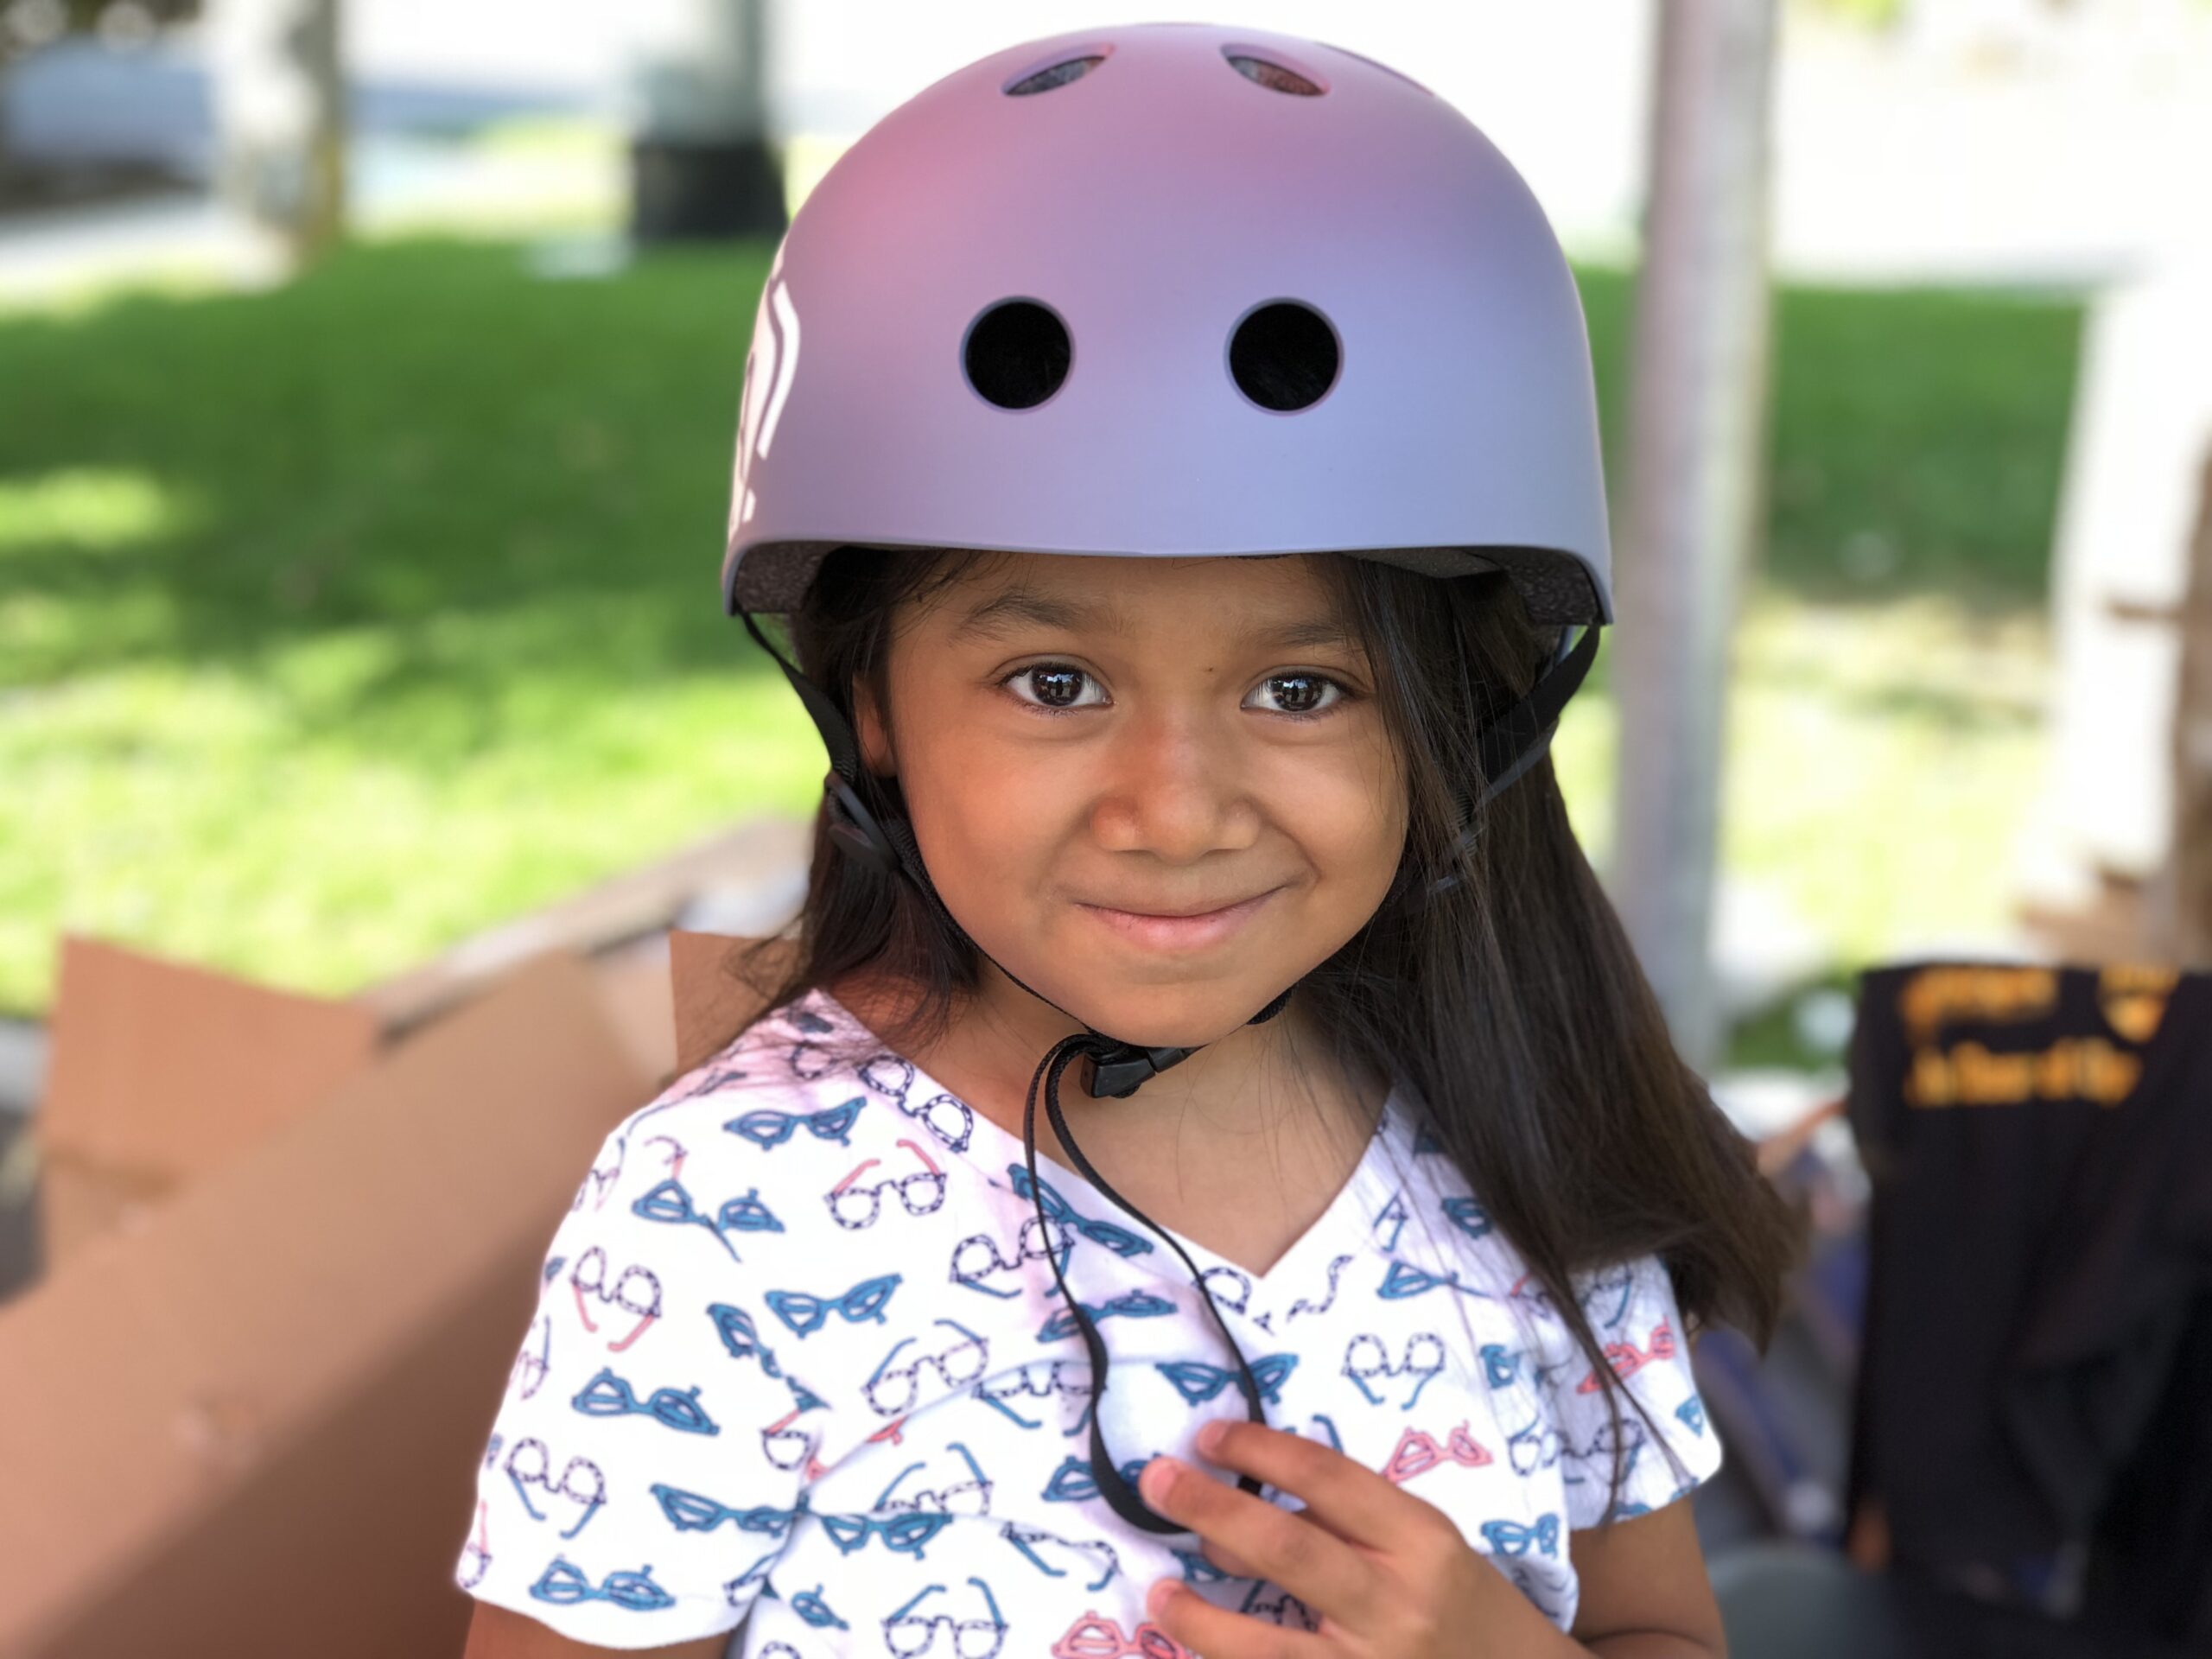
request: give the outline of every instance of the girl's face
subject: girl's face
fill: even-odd
[[[898,776],[925,863],[947,906],[983,951],[1025,982],[1102,1031],[1147,1046],[1197,1046],[1221,1037],[1343,945],[1371,918],[1390,887],[1407,835],[1402,766],[1374,696],[1374,676],[1310,556],[1160,558],[1008,554],[984,559],[899,619],[888,654],[889,734],[863,687],[855,710],[867,765]],[[1230,915],[1160,924],[1128,914],[1210,912],[1236,905]],[[988,993],[1036,1005],[987,966]]]

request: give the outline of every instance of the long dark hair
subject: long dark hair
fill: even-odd
[[[1471,852],[1457,845],[1468,781],[1482,777],[1477,730],[1484,718],[1524,696],[1558,634],[1535,627],[1503,572],[1437,578],[1370,559],[1323,553],[1314,564],[1367,650],[1376,694],[1408,779],[1408,836],[1395,883],[1369,924],[1300,983],[1302,1007],[1343,1074],[1393,1077],[1566,1324],[1607,1392],[1618,1493],[1631,1448],[1621,1433],[1620,1401],[1652,1419],[1613,1370],[1578,1295],[1574,1279],[1655,1252],[1669,1272],[1689,1338],[1718,1320],[1736,1327],[1764,1353],[1780,1313],[1785,1276],[1803,1246],[1803,1221],[1757,1169],[1752,1148],[1675,1050],[1662,1008],[1573,831],[1548,754],[1485,807]],[[735,948],[727,969],[766,999],[756,1019],[860,971],[886,976],[906,999],[876,1034],[899,1049],[936,1042],[982,981],[981,962],[908,884],[847,855],[829,835],[827,815],[817,820],[806,899],[791,931]],[[897,621],[990,553],[844,547],[832,550],[782,632],[798,667],[852,720],[854,687],[866,683],[896,740],[886,661]],[[867,777],[859,790],[870,810],[904,812],[896,779]],[[1431,883],[1449,874],[1461,880],[1433,897]]]

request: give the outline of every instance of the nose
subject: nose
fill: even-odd
[[[1249,849],[1257,837],[1262,815],[1249,787],[1250,771],[1235,721],[1224,719],[1190,701],[1160,701],[1135,710],[1118,724],[1111,743],[1099,757],[1099,791],[1091,812],[1094,836],[1107,850],[1148,853],[1169,864],[1191,863],[1213,853]]]

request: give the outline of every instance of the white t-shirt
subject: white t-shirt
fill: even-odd
[[[1051,1249],[1106,1344],[1113,1367],[1102,1421],[1109,1453],[1131,1483],[1149,1456],[1167,1452],[1233,1485],[1191,1442],[1204,1421],[1248,1416],[1233,1358],[1175,1250],[1071,1169],[1038,1152],[1050,1227],[1040,1234],[1021,1141],[881,1046],[843,1005],[821,989],[759,1022],[612,1131],[549,1246],[539,1303],[489,1436],[457,1583],[582,1642],[616,1649],[654,1647],[746,1627],[730,1653],[753,1659],[912,1652],[962,1659],[1137,1651],[1148,1586],[1172,1574],[1221,1606],[1307,1630],[1319,1615],[1272,1583],[1221,1573],[1191,1533],[1153,1534],[1128,1526],[1097,1493],[1089,1467],[1090,1363],[1044,1252]],[[1565,1326],[1444,1156],[1393,1093],[1358,1169],[1321,1217],[1265,1274],[1254,1276],[1178,1233],[1253,1370],[1274,1427],[1320,1438],[1438,1508],[1561,1630],[1578,1605],[1567,1533],[1605,1516],[1613,1450],[1602,1392]],[[1624,1406],[1631,1458],[1619,1513],[1661,1507],[1719,1467],[1664,1266],[1654,1256],[1583,1280],[1583,1302],[1613,1361],[1683,1461],[1684,1480]],[[1266,1485],[1261,1496],[1294,1511],[1303,1501]],[[1142,1652],[1182,1653],[1160,1631]]]

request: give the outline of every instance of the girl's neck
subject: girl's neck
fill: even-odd
[[[1080,1061],[1061,1073],[1060,1109],[1084,1154],[1121,1189],[1154,1185],[1176,1170],[1220,1160],[1254,1174],[1311,1166],[1325,1191],[1341,1183],[1346,1157],[1366,1145],[1387,1095],[1387,1079],[1349,1077],[1332,1065],[1295,997],[1274,1020],[1228,1033],[1122,1098],[1094,1098],[1082,1084],[1086,1068]],[[1018,1140],[1023,1135],[1025,1101],[1039,1062],[1054,1042],[1081,1027],[995,975],[1010,996],[976,995],[957,1010],[945,1033],[934,1043],[905,1050],[905,1058]],[[831,985],[831,994],[873,1030],[883,1035],[905,1002],[895,982],[864,971]],[[1071,1168],[1077,1166],[1052,1131],[1040,1088],[1035,1117],[1038,1148]]]

